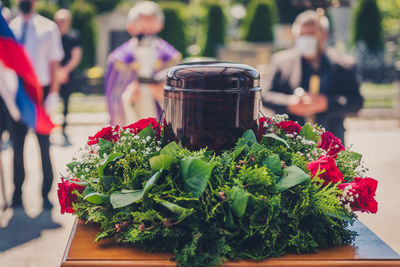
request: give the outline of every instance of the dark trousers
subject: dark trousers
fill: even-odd
[[[11,125],[11,138],[13,146],[14,152],[13,161],[14,181],[14,185],[15,189],[13,198],[14,202],[19,202],[21,199],[22,191],[21,191],[23,183],[25,179],[24,152],[24,148],[25,140],[28,130],[26,126],[20,122],[16,122],[12,120]],[[41,157],[43,177],[42,190],[42,195],[45,199],[50,191],[53,181],[53,173],[49,150],[50,150],[50,144],[49,135],[44,135],[36,133],[39,144]],[[29,152],[25,156],[32,157],[36,157]]]
[[[67,115],[69,110],[68,108],[69,104],[69,100],[72,93],[74,89],[74,75],[70,74],[69,80],[66,84],[62,84],[60,88],[60,97],[62,98],[64,107],[63,110],[64,119],[62,127],[63,132],[64,132],[67,125]]]
[[[8,119],[9,124],[10,134],[14,152],[13,160],[14,188],[13,202],[17,204],[21,202],[22,190],[22,186],[25,179],[24,153],[24,149],[25,139],[28,132],[27,127],[23,123],[14,121],[10,116],[8,116],[9,120]],[[41,162],[43,175],[42,192],[42,197],[47,198],[49,192],[50,192],[53,181],[53,173],[51,161],[50,156],[50,144],[49,135],[44,135],[36,133],[37,138],[39,143],[41,156]],[[44,87],[44,94],[46,97],[49,91],[49,87]],[[29,158],[37,156],[30,152],[25,154]]]

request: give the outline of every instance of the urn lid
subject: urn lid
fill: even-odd
[[[192,62],[178,65],[171,68],[167,74],[165,90],[192,91],[245,91],[249,90],[254,91],[260,91],[260,75],[255,69],[245,64],[241,64],[222,62]]]

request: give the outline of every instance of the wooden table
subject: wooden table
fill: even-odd
[[[364,225],[360,222],[356,222],[351,228],[359,233],[354,245],[343,245],[320,251],[314,254],[303,254],[299,255],[291,254],[287,254],[280,258],[273,258],[258,262],[252,261],[227,262],[224,266],[291,266],[386,266],[400,266],[400,256]],[[164,253],[152,253],[146,252],[133,248],[116,244],[112,239],[104,240],[97,243],[93,243],[98,227],[93,224],[86,224],[82,221],[77,220],[74,225],[68,242],[61,266],[63,267],[76,266],[151,266],[175,266],[176,262],[169,260],[174,254]]]

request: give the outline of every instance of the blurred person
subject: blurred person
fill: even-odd
[[[163,94],[163,82],[165,77],[165,73],[167,68],[174,65],[180,61],[181,57],[180,53],[172,46],[156,35],[164,28],[164,15],[160,7],[155,3],[151,1],[137,2],[129,12],[126,25],[126,29],[132,38],[113,51],[109,57],[106,73],[105,86],[105,92],[112,125],[123,125],[141,118],[149,116],[159,116],[161,113],[161,105]]]
[[[12,16],[12,12],[11,11],[8,7],[2,6],[2,5],[0,2],[1,13],[3,17],[7,23],[11,20]]]
[[[20,12],[17,17],[10,22],[10,27],[19,43],[23,46],[36,74],[38,82],[38,100],[39,104],[44,98],[44,107],[48,114],[51,114],[57,107],[59,99],[59,84],[57,76],[60,61],[64,56],[60,34],[57,25],[52,21],[36,13],[33,9],[38,0],[19,0],[18,5]],[[27,123],[20,121],[12,120],[11,127],[11,134],[14,152],[13,164],[14,166],[14,183],[13,206],[18,207],[22,205],[22,192],[21,188],[25,178],[24,162],[23,157],[25,137],[28,131]],[[50,155],[50,141],[49,139],[50,131],[41,131],[36,128],[36,134],[40,147],[43,177],[42,189],[43,205],[43,209],[51,209],[52,205],[48,198],[48,193],[50,192],[53,180],[53,173]]]
[[[64,53],[64,58],[61,60],[59,72],[59,82],[61,83],[60,90],[60,95],[63,101],[64,106],[63,111],[64,119],[62,127],[62,133],[65,139],[65,145],[70,144],[67,135],[65,131],[67,124],[67,119],[69,100],[71,94],[74,90],[74,71],[80,63],[82,56],[82,51],[79,40],[78,36],[74,33],[70,31],[71,23],[71,15],[69,10],[65,9],[59,9],[55,14],[54,19],[60,31]]]
[[[320,10],[316,11],[308,10],[298,15],[292,27],[292,32],[295,39],[295,47],[277,53],[272,56],[269,75],[265,79],[262,96],[263,105],[277,113],[287,113],[292,121],[296,121],[301,124],[308,122],[317,123],[332,133],[344,142],[344,135],[345,129],[343,123],[347,115],[356,113],[362,108],[363,100],[359,90],[360,84],[356,72],[354,59],[350,55],[340,54],[332,48],[327,48],[327,42],[329,35],[329,21]]]

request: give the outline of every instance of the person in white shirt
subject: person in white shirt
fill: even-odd
[[[52,21],[34,12],[34,7],[38,0],[18,0],[20,14],[10,22],[10,27],[18,41],[23,45],[31,61],[39,81],[43,87],[44,95],[44,105],[47,113],[52,113],[57,106],[58,102],[59,83],[57,77],[59,65],[64,55],[60,33],[56,24]],[[11,120],[11,133],[14,152],[14,184],[13,207],[18,207],[22,206],[22,192],[21,188],[25,178],[23,155],[23,151],[24,143],[27,132],[27,127],[19,121]],[[43,176],[42,193],[44,209],[51,209],[52,205],[48,198],[48,194],[51,188],[53,180],[53,173],[49,150],[50,146],[49,135],[44,135],[36,133],[38,139],[41,152]]]

